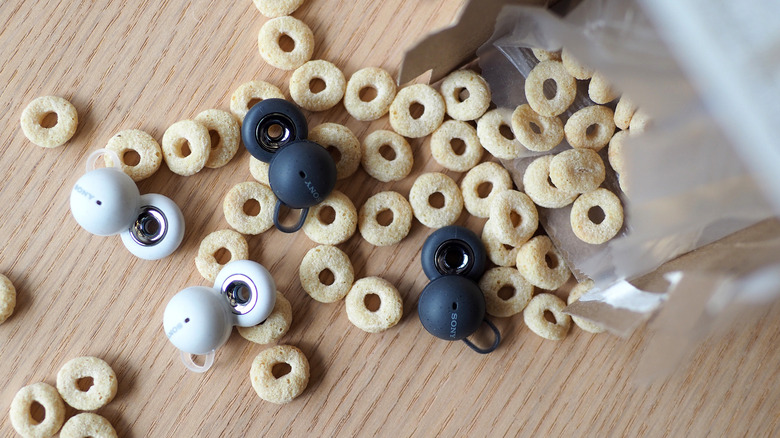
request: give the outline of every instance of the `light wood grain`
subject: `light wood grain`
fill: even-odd
[[[300,347],[310,359],[312,374],[307,391],[292,403],[281,407],[260,401],[249,384],[250,361],[266,347],[252,344],[235,334],[217,353],[215,367],[204,375],[189,373],[162,331],[162,314],[167,299],[186,286],[206,284],[193,265],[200,240],[211,231],[228,227],[221,210],[222,198],[235,183],[250,180],[247,153],[242,150],[228,166],[184,178],[163,169],[138,185],[142,193],[159,192],[179,203],[188,224],[184,242],[174,255],[157,263],[135,259],[124,249],[118,237],[94,237],[78,227],[68,211],[69,190],[83,171],[85,157],[121,129],[143,128],[159,140],[167,126],[209,108],[227,109],[231,93],[239,84],[252,79],[264,79],[286,90],[290,73],[269,67],[258,56],[256,35],[265,20],[248,0],[225,2],[214,0],[121,1],[63,0],[53,2],[10,0],[0,2],[0,175],[0,269],[18,289],[17,311],[0,329],[0,436],[14,435],[6,412],[17,389],[40,380],[54,384],[57,371],[68,359],[81,355],[101,356],[114,367],[120,380],[118,397],[98,412],[108,418],[123,437],[390,436],[706,436],[780,436],[779,405],[780,322],[777,305],[746,323],[742,331],[703,343],[672,377],[648,384],[637,383],[634,371],[642,353],[643,332],[625,341],[608,335],[594,336],[575,328],[563,342],[546,341],[530,333],[519,316],[495,320],[505,337],[499,350],[487,356],[476,355],[462,344],[438,341],[424,331],[416,317],[416,300],[427,281],[420,268],[419,249],[430,230],[415,221],[410,235],[395,247],[375,248],[356,235],[340,246],[352,257],[357,277],[379,275],[393,282],[403,295],[405,316],[398,326],[381,334],[367,334],[349,324],[342,303],[326,305],[312,301],[300,287],[296,271],[305,251],[316,245],[301,232],[288,236],[275,230],[248,238],[251,258],[267,266],[294,308],[293,328],[281,341]],[[396,74],[403,50],[427,32],[450,23],[463,2],[446,0],[344,1],[308,0],[294,15],[311,25],[317,43],[313,57],[333,61],[348,76],[363,66],[380,66]],[[44,94],[59,94],[74,103],[81,117],[77,135],[65,146],[51,151],[36,147],[23,137],[18,120],[27,101]],[[382,185],[361,170],[336,186],[359,206],[374,192],[394,189],[407,196],[414,177]],[[371,130],[388,127],[387,118],[371,123],[356,122],[341,107],[308,116],[311,127],[325,121],[344,123],[362,140]],[[442,169],[431,160],[426,141],[412,140],[415,158],[413,174]],[[464,214],[458,223],[479,231],[484,221]],[[444,172],[459,180],[462,174]]]

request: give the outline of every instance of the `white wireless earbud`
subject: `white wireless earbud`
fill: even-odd
[[[87,161],[87,173],[77,181],[71,193],[70,200],[71,213],[81,227],[93,234],[104,236],[120,234],[124,244],[129,251],[138,257],[149,260],[161,259],[171,254],[182,242],[184,231],[184,218],[179,208],[171,199],[159,194],[140,195],[138,188],[130,177],[119,169],[119,159],[113,151],[99,149],[91,154]],[[98,157],[105,154],[110,155],[115,166],[111,168],[93,168]]]
[[[182,360],[189,369],[196,372],[205,372],[213,364],[214,352],[227,341],[233,326],[254,326],[264,321],[271,313],[275,305],[276,293],[275,283],[269,272],[261,265],[249,260],[238,260],[227,264],[218,274],[213,288],[202,286],[189,287],[177,293],[168,303],[164,312],[163,325],[167,337],[181,353]],[[194,355],[206,355],[206,363],[201,366],[195,364],[190,357]]]

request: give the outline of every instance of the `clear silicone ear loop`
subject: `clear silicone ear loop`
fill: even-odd
[[[180,356],[183,363],[189,370],[198,373],[203,373],[210,369],[214,363],[215,351],[216,350],[212,350],[204,356],[205,358],[203,365],[199,365],[194,362],[191,354],[180,350]]]
[[[89,172],[97,168],[97,159],[104,155],[108,155],[111,160],[112,166],[113,167],[119,170],[121,170],[120,160],[118,154],[110,149],[101,148],[92,152],[88,157],[86,161],[86,171]]]

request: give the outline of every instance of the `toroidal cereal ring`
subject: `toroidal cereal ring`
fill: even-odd
[[[203,125],[191,120],[184,120],[175,123],[168,128],[163,135],[162,144],[163,157],[170,170],[178,175],[187,176],[197,173],[204,167],[210,155],[211,143],[208,131]],[[188,144],[189,153],[182,149]]]
[[[47,148],[54,148],[62,145],[72,137],[77,129],[78,117],[76,109],[69,101],[57,96],[43,96],[35,99],[23,110],[20,122],[25,136],[36,145]],[[54,112],[57,116],[56,125],[47,128],[42,125],[46,116]]]
[[[344,298],[354,283],[354,269],[348,256],[335,246],[327,245],[320,245],[309,250],[301,262],[299,269],[299,279],[304,290],[315,300],[324,303],[332,303]],[[328,270],[334,279],[328,284],[324,283],[319,276]]]
[[[403,312],[403,302],[397,289],[389,282],[379,277],[367,277],[355,282],[346,297],[346,310],[348,318],[352,324],[364,331],[371,333],[377,333],[395,326],[401,319]],[[374,311],[368,309],[366,305],[365,300],[368,295],[377,295],[380,301],[379,308]]]
[[[92,413],[81,413],[70,418],[63,426],[59,435],[60,438],[82,438],[86,437],[97,438],[116,438],[117,434],[110,422],[105,418],[99,415]]]
[[[490,213],[490,205],[492,200],[495,195],[504,191],[512,188],[512,180],[507,170],[500,165],[494,162],[484,162],[470,170],[463,178],[460,185],[463,199],[466,209],[471,215],[484,218],[489,217]],[[481,196],[479,188],[485,184],[490,185],[490,190],[485,196]]]
[[[546,339],[553,340],[561,340],[566,336],[570,328],[571,322],[571,316],[562,312],[566,305],[561,299],[552,294],[542,293],[532,298],[523,312],[524,321],[530,330],[536,334]],[[555,323],[547,321],[544,316],[545,311],[551,312],[555,319]]]
[[[588,93],[590,99],[597,104],[605,104],[614,100],[620,96],[620,92],[617,92],[601,73],[596,72],[592,77],[589,84]]]
[[[617,103],[614,113],[614,120],[615,124],[619,129],[624,130],[629,129],[631,119],[636,111],[636,107],[624,94]]]
[[[374,67],[368,67],[357,71],[349,78],[343,100],[344,107],[351,116],[360,121],[371,121],[379,119],[387,113],[396,95],[396,84],[388,72],[380,68]],[[373,89],[377,95],[365,102],[361,97],[361,92],[366,89]]]
[[[211,143],[211,149],[204,167],[217,168],[224,166],[234,157],[238,150],[240,142],[240,127],[236,119],[229,113],[225,111],[215,109],[211,109],[199,113],[194,119],[194,121],[204,126],[209,132],[214,131],[218,137],[218,144]]]
[[[532,298],[534,287],[528,282],[523,277],[515,268],[507,267],[496,267],[485,272],[479,282],[479,287],[484,293],[486,305],[486,312],[492,316],[501,317],[506,317],[514,315],[521,312]],[[500,292],[504,287],[510,287],[514,290],[511,296],[504,298]]]
[[[14,286],[10,280],[4,275],[0,274],[0,324],[6,321],[13,313],[16,303],[16,291]]]
[[[10,417],[11,423],[16,432],[25,437],[50,437],[55,435],[62,426],[65,414],[65,407],[63,401],[55,388],[48,384],[41,382],[21,388],[12,400],[10,408]],[[40,423],[31,416],[31,406],[36,402],[45,408],[45,418]]]
[[[593,75],[594,71],[582,64],[578,61],[564,48],[561,54],[561,60],[563,65],[566,69],[568,73],[572,76],[577,79],[582,80],[590,79]]]
[[[255,6],[263,15],[269,18],[275,18],[289,15],[300,7],[304,0],[253,0]]]
[[[600,188],[593,191],[579,196],[572,206],[570,217],[572,230],[577,237],[587,243],[600,244],[609,240],[619,232],[623,224],[623,209],[619,199],[615,194],[604,188]],[[596,206],[603,211],[604,219],[597,223],[590,219],[589,211]]]
[[[532,51],[534,55],[538,61],[547,61],[551,60],[556,61],[561,61],[561,50],[553,52],[537,48],[533,48]]]
[[[543,61],[536,65],[527,76],[525,82],[525,94],[529,104],[538,114],[549,117],[557,116],[565,111],[573,102],[577,91],[576,80],[566,70],[561,62],[553,61]],[[544,88],[547,80],[553,80],[556,84],[554,96],[549,98],[545,95]]]
[[[343,98],[346,87],[346,79],[340,69],[330,62],[322,60],[314,60],[307,62],[295,70],[290,79],[290,92],[293,99],[299,106],[310,111],[323,111],[334,107]],[[325,88],[320,91],[314,91],[311,84],[316,78],[324,82]]]
[[[430,228],[438,228],[452,224],[457,220],[463,210],[463,198],[460,190],[455,182],[449,177],[443,174],[434,172],[421,174],[414,182],[409,195],[409,201],[415,217],[424,225]],[[437,193],[443,196],[443,203],[440,207],[432,206],[430,198]]]
[[[337,190],[333,190],[333,192],[322,202],[310,208],[309,212],[302,228],[305,234],[313,241],[320,244],[335,245],[344,242],[354,234],[357,224],[357,212],[355,207],[351,200],[344,194]],[[334,211],[333,221],[329,221],[327,209]]]
[[[267,82],[258,80],[244,83],[239,86],[234,92],[231,97],[230,106],[230,110],[237,119],[241,123],[249,109],[249,105],[252,100],[262,100],[274,98],[284,99],[284,96],[278,87]]]
[[[247,240],[239,233],[232,230],[225,229],[212,232],[202,240],[195,261],[196,266],[200,274],[210,282],[214,282],[220,270],[228,263],[237,260],[246,260],[249,256],[249,250]],[[226,264],[221,264],[216,260],[215,255],[220,249],[226,249],[230,254],[230,259]]]
[[[550,290],[554,290],[560,287],[567,281],[570,276],[570,272],[564,261],[564,260],[558,249],[554,247],[548,236],[541,235],[533,238],[523,245],[517,253],[517,268],[524,278],[532,284],[543,289]]]
[[[250,173],[254,179],[261,183],[265,185],[270,186],[268,175],[269,163],[264,162],[257,159],[250,155],[249,162],[249,167]]]
[[[527,168],[523,176],[524,191],[538,206],[548,208],[560,208],[572,203],[578,194],[566,192],[550,184],[548,180],[550,173],[550,164],[553,158],[553,155],[546,155],[535,159]]]
[[[477,122],[477,135],[484,149],[494,156],[501,159],[513,159],[519,157],[523,150],[523,146],[514,136],[511,130],[511,117],[508,112],[500,109],[494,109],[483,115]],[[501,131],[502,126],[507,128],[508,134],[512,134],[511,139],[504,136]]]
[[[402,89],[398,92],[389,109],[389,121],[394,131],[403,136],[413,138],[423,137],[429,135],[441,125],[445,112],[445,102],[441,95],[431,86],[424,84],[415,84]],[[422,105],[424,111],[422,115],[415,119],[410,112],[414,104]]]
[[[276,200],[272,190],[266,185],[256,182],[242,182],[234,186],[228,193],[223,202],[223,212],[227,221],[231,227],[240,233],[254,235],[262,233],[269,229],[273,224],[273,213]],[[254,200],[259,204],[260,210],[258,214],[254,215],[248,214],[245,210],[245,204],[250,200]]]
[[[480,75],[473,71],[469,70],[458,70],[451,73],[443,79],[440,89],[446,105],[446,111],[449,116],[456,120],[465,121],[476,120],[483,115],[490,105],[491,97],[491,93],[487,83]],[[465,89],[468,93],[468,97],[462,99],[461,94]]]
[[[111,367],[100,358],[84,356],[75,358],[67,362],[59,371],[57,375],[57,389],[65,402],[76,409],[86,411],[95,410],[110,402],[116,395],[118,383],[116,375]],[[83,391],[78,387],[77,380],[91,376],[93,383],[87,391]]]
[[[567,304],[571,304],[578,300],[586,292],[593,288],[594,284],[593,280],[586,280],[575,285],[569,293],[567,300]],[[603,327],[580,317],[570,315],[575,324],[585,331],[596,334],[604,331]]]
[[[266,62],[277,68],[285,70],[294,70],[310,60],[314,49],[314,36],[310,28],[303,22],[290,16],[284,16],[269,20],[262,26],[258,36],[259,53]],[[294,46],[291,51],[285,51],[280,45],[280,40],[284,35],[293,40]]]
[[[611,166],[618,175],[622,175],[625,171],[624,166],[624,143],[626,138],[630,135],[630,131],[620,131],[615,133],[610,141],[608,148],[608,159]]]
[[[270,315],[263,321],[256,326],[248,327],[237,326],[237,330],[242,337],[252,342],[259,344],[268,344],[277,341],[288,331],[292,321],[292,310],[290,302],[286,299],[282,293],[276,290],[276,298],[274,307]]]
[[[482,157],[483,149],[480,143],[475,129],[469,123],[453,120],[447,120],[432,134],[430,143],[431,153],[434,159],[441,165],[450,170],[461,172],[467,171],[477,165]],[[452,141],[459,138],[466,146],[462,152],[458,153],[453,150]]]
[[[155,139],[149,134],[141,130],[132,129],[120,131],[110,138],[106,146],[107,149],[115,152],[119,158],[122,171],[132,178],[136,182],[144,179],[155,173],[159,168],[163,160],[161,147]],[[125,156],[130,151],[134,151],[140,158],[139,162],[133,166],[126,163]],[[113,166],[113,162],[108,154],[102,156],[107,167]]]
[[[564,191],[572,193],[584,193],[592,191],[599,187],[604,180],[606,175],[604,163],[598,153],[591,149],[569,149],[554,156],[550,163],[550,179],[555,186]]]
[[[598,151],[607,145],[615,131],[614,114],[610,108],[600,105],[592,105],[581,109],[571,115],[564,126],[564,131],[566,139],[573,148],[588,148]]]
[[[336,162],[337,175],[337,179],[343,179],[352,175],[357,169],[361,161],[361,146],[359,141],[355,136],[350,129],[345,126],[334,123],[323,123],[309,130],[308,139],[315,142],[327,149],[332,147],[339,151],[339,158]]]
[[[279,345],[267,349],[258,354],[254,360],[250,372],[250,377],[253,388],[261,399],[276,404],[285,404],[299,396],[305,389],[309,381],[310,369],[308,360],[301,350],[293,346],[287,345]],[[289,372],[277,378],[273,373],[274,365],[285,363],[291,367]]]
[[[516,264],[517,253],[519,252],[520,247],[514,247],[508,244],[501,242],[496,233],[493,221],[489,219],[485,224],[482,232],[481,239],[486,249],[489,260],[499,266],[512,266]]]
[[[407,236],[410,230],[412,221],[412,209],[408,201],[399,193],[391,191],[385,191],[373,195],[364,203],[359,212],[358,226],[362,237],[371,244],[377,246],[389,246],[397,243]],[[392,221],[386,225],[380,224],[378,216],[385,211],[389,211],[392,215]]]
[[[512,130],[518,140],[526,149],[539,152],[548,151],[560,144],[564,137],[563,122],[557,117],[547,117],[537,114],[528,104],[524,104],[517,107],[512,115]],[[534,131],[534,125],[539,132]]]
[[[396,181],[405,178],[410,172],[413,165],[413,155],[409,143],[400,135],[394,132],[385,130],[377,130],[368,135],[364,140],[362,146],[361,162],[365,171],[377,180],[384,182]],[[387,148],[387,153],[383,152]]]
[[[521,192],[514,190],[504,190],[494,196],[490,204],[489,221],[493,224],[492,229],[499,241],[518,247],[530,239],[538,228],[538,212],[531,198]],[[512,218],[517,215],[519,222],[516,226]]]

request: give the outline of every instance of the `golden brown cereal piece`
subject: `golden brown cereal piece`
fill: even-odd
[[[576,80],[566,70],[561,62],[553,61],[543,61],[536,65],[531,71],[526,78],[525,85],[525,94],[529,105],[540,115],[550,117],[557,116],[565,111],[573,102],[577,91]],[[555,82],[555,95],[548,99],[544,91],[546,81],[551,80]]]
[[[523,150],[523,145],[515,138],[511,130],[511,116],[508,111],[497,109],[486,112],[477,122],[477,135],[484,149],[494,156],[501,159],[511,159],[518,158]],[[510,138],[502,134],[502,127],[505,129]]]
[[[276,199],[270,187],[257,182],[242,182],[234,186],[228,193],[223,202],[223,212],[229,225],[237,231],[243,234],[257,235],[266,231],[273,225],[273,215]],[[250,199],[256,201],[259,205],[259,213],[255,214],[246,213],[245,206]]]
[[[642,133],[652,124],[652,120],[646,112],[641,109],[637,109],[633,115],[629,124],[629,130],[633,133]]]
[[[364,239],[375,246],[389,246],[397,243],[407,236],[411,228],[413,212],[410,204],[401,194],[391,191],[384,191],[371,196],[363,205],[360,210],[358,224],[360,232]],[[379,215],[387,210],[392,216],[389,223],[385,224],[379,222]]]
[[[16,289],[10,280],[4,275],[0,274],[0,324],[6,321],[13,313],[16,303]]]
[[[210,137],[207,129],[201,124],[191,120],[184,120],[175,123],[168,128],[163,135],[162,144],[163,157],[167,165],[172,172],[183,176],[190,176],[200,171],[205,165],[210,155],[211,145]],[[186,144],[187,150],[183,149]]]
[[[588,94],[590,99],[597,104],[606,104],[614,100],[620,96],[620,93],[612,87],[612,86],[601,73],[596,72],[593,75],[589,84]]]
[[[488,84],[480,75],[473,71],[469,70],[458,70],[451,73],[443,79],[440,90],[446,105],[446,111],[449,116],[456,120],[463,121],[476,120],[482,116],[489,107],[491,99],[491,93]],[[468,97],[462,98],[461,94],[465,89],[468,93]]]
[[[590,79],[594,74],[593,70],[582,64],[578,61],[564,48],[561,54],[561,60],[568,73],[572,76],[577,79],[582,80]]]
[[[116,438],[117,434],[110,422],[105,418],[99,415],[92,413],[81,413],[70,418],[63,426],[60,433],[60,438],[82,438],[86,437],[97,438]]]
[[[55,388],[48,384],[41,382],[21,388],[12,400],[10,408],[10,417],[11,423],[16,432],[25,437],[50,437],[55,435],[62,426],[65,414],[65,407],[63,401]],[[31,409],[34,402],[40,404],[45,409],[45,418],[40,423],[31,416]]]
[[[419,138],[429,135],[441,125],[445,112],[445,102],[441,95],[431,86],[424,84],[415,84],[399,90],[389,109],[389,121],[394,131],[403,136],[413,138]],[[423,109],[423,114],[417,118],[413,117],[411,111],[414,104],[422,105]]]
[[[523,277],[515,268],[509,267],[496,267],[485,272],[479,282],[479,287],[484,293],[486,305],[486,312],[492,316],[501,317],[506,317],[514,315],[521,312],[532,298],[534,287],[528,282]],[[507,296],[500,292],[506,288],[512,288],[512,294]]]
[[[512,188],[512,181],[508,171],[496,162],[484,162],[471,169],[463,178],[460,186],[465,207],[470,214],[477,217],[487,218],[490,214],[490,205],[495,195],[504,191]],[[480,193],[480,187],[486,184],[489,188],[489,192],[483,197]]]
[[[567,304],[571,304],[579,300],[581,296],[593,288],[594,284],[593,280],[586,280],[575,285],[569,293],[567,300]],[[577,316],[570,315],[575,324],[585,331],[596,334],[604,331],[603,327],[595,323],[589,321]]]
[[[253,388],[261,399],[276,404],[284,404],[288,403],[300,395],[305,389],[308,384],[310,375],[310,368],[308,360],[301,350],[293,346],[287,345],[279,345],[267,349],[258,354],[254,360],[250,372],[250,377]],[[288,373],[277,378],[273,372],[274,366],[285,363],[291,368]]]
[[[449,177],[443,174],[434,172],[421,174],[414,182],[409,195],[409,201],[415,217],[424,225],[430,228],[438,228],[453,224],[459,217],[463,208],[463,198],[460,190],[455,182]],[[439,198],[443,197],[443,204],[436,199],[435,193],[440,194]]]
[[[306,235],[313,241],[320,244],[335,245],[344,242],[354,234],[357,226],[357,211],[351,200],[344,194],[338,190],[334,190],[325,200],[311,208],[302,228]]]
[[[25,136],[36,145],[47,148],[54,148],[62,145],[74,135],[78,124],[78,117],[76,109],[69,101],[57,96],[43,96],[35,99],[23,110],[20,122]],[[57,114],[56,124],[47,128],[42,125],[46,116],[52,113]]]
[[[246,260],[249,256],[249,250],[247,240],[239,233],[232,230],[225,229],[212,232],[203,239],[199,247],[198,253],[195,259],[195,263],[198,270],[201,275],[210,282],[214,282],[220,270],[228,263],[237,260]],[[224,264],[219,263],[214,256],[220,249],[224,249],[228,251],[230,255],[230,260]]]
[[[266,62],[277,68],[285,70],[294,70],[310,60],[314,50],[314,36],[310,28],[303,22],[290,16],[284,16],[269,20],[262,26],[258,36],[259,53]],[[294,46],[291,51],[285,51],[280,45],[280,40],[284,35],[293,40]]]
[[[482,157],[483,149],[479,141],[476,131],[472,126],[465,122],[454,120],[448,120],[441,125],[432,135],[430,144],[432,157],[441,165],[450,170],[461,172],[467,171],[477,165]],[[460,140],[465,146],[464,150],[459,153],[454,150],[452,142],[456,139]]]
[[[290,94],[294,101],[301,107],[310,111],[322,111],[332,108],[341,101],[346,89],[346,79],[340,69],[330,62],[322,60],[314,60],[307,62],[295,70],[290,79]],[[314,91],[312,83],[317,79],[325,83],[323,90]]]
[[[211,109],[199,113],[194,119],[194,121],[204,126],[210,133],[215,132],[218,137],[218,142],[215,144],[211,141],[211,149],[204,167],[213,168],[218,168],[224,166],[234,157],[238,150],[240,142],[240,127],[236,119],[228,112],[215,109]]]
[[[516,259],[518,271],[532,284],[543,289],[550,290],[554,290],[560,287],[567,281],[570,276],[570,272],[559,250],[553,246],[552,241],[546,235],[541,235],[533,238],[523,245],[517,255]]]
[[[387,113],[396,95],[396,84],[388,72],[380,68],[368,67],[357,71],[348,80],[344,97],[344,107],[351,116],[360,121],[371,121],[379,119]],[[361,95],[366,89],[373,89],[376,95],[369,100],[365,100]]]
[[[571,317],[561,311],[567,305],[559,298],[553,294],[543,293],[532,298],[523,312],[524,321],[530,330],[536,334],[546,339],[553,340],[562,340],[567,334],[571,325]],[[549,322],[544,316],[545,310],[552,313],[556,322]]]
[[[599,105],[592,105],[581,109],[570,116],[564,127],[565,136],[570,145],[575,148],[587,148],[598,151],[608,144],[615,130],[614,117],[613,111],[607,107]]]
[[[364,140],[362,146],[361,162],[365,171],[377,180],[384,182],[396,181],[405,178],[410,172],[413,165],[413,155],[409,143],[400,135],[394,132],[385,130],[377,130],[368,135]]]
[[[575,235],[584,242],[594,244],[601,244],[613,238],[622,228],[624,215],[622,206],[618,197],[607,189],[600,188],[593,191],[579,196],[572,206],[570,217],[572,229]],[[598,207],[602,210],[604,218],[599,222],[595,222],[589,218],[590,209]]]
[[[629,129],[630,122],[637,108],[626,96],[622,96],[618,102],[614,114],[614,120],[616,127],[622,130],[626,130]]]
[[[538,212],[531,198],[521,192],[509,189],[502,191],[494,196],[490,204],[489,219],[493,224],[493,229],[499,241],[518,247],[528,241],[538,228]],[[513,217],[517,217],[518,224],[514,225]]]
[[[533,48],[532,51],[534,55],[538,61],[561,61],[561,50],[555,51],[549,51],[537,48]]]
[[[332,147],[338,150],[339,157],[336,161],[337,179],[343,179],[352,175],[357,169],[361,161],[361,146],[359,141],[355,136],[350,129],[345,126],[334,123],[324,123],[309,130],[308,139],[328,149]]]
[[[403,312],[403,302],[397,289],[389,282],[379,277],[366,277],[355,282],[346,297],[346,310],[348,318],[352,324],[364,331],[371,333],[379,333],[396,325],[401,319]],[[365,300],[368,295],[376,295],[380,302],[378,309],[372,311],[366,305]]]
[[[564,191],[574,193],[584,193],[592,191],[599,187],[604,180],[606,175],[604,163],[598,153],[591,149],[569,149],[554,156],[550,163],[550,179],[555,186]]]
[[[550,175],[550,166],[553,156],[551,155],[546,155],[535,159],[527,168],[523,176],[524,191],[538,206],[546,208],[560,208],[572,203],[577,196],[577,193],[570,193],[562,190],[549,183],[548,179]]]
[[[250,173],[254,179],[261,183],[270,187],[270,183],[268,177],[268,172],[269,164],[250,156],[249,161],[249,167]]]
[[[324,303],[332,303],[344,298],[354,283],[354,269],[348,256],[335,246],[327,245],[320,245],[309,250],[304,257],[299,267],[299,279],[304,290],[315,300]],[[321,277],[325,273],[325,283]],[[329,276],[333,277],[331,282]]]
[[[237,327],[239,334],[244,338],[252,342],[259,344],[269,344],[278,340],[289,330],[292,320],[292,310],[290,302],[286,299],[282,293],[276,290],[276,298],[274,307],[271,314],[263,321],[256,326],[248,327]]]
[[[548,151],[560,144],[564,137],[563,124],[559,117],[547,117],[537,114],[528,104],[524,104],[517,107],[512,115],[512,130],[519,142],[527,149],[533,151]]]
[[[67,362],[60,370],[57,375],[57,389],[65,402],[76,409],[86,411],[96,410],[110,402],[116,395],[118,384],[116,375],[111,366],[100,358],[86,356],[75,358]],[[92,378],[93,383],[86,392],[78,387],[77,380],[88,377]]]
[[[278,87],[267,82],[257,80],[244,83],[239,86],[234,92],[231,97],[230,106],[230,110],[239,122],[240,125],[249,109],[252,100],[262,100],[274,98],[284,99],[284,96]]]
[[[504,243],[499,239],[495,230],[495,224],[490,218],[485,224],[483,228],[481,239],[486,249],[488,257],[491,262],[499,266],[512,266],[516,264],[517,254],[520,248],[511,246],[510,244]]]
[[[627,131],[620,131],[615,133],[610,141],[608,148],[608,159],[610,164],[614,171],[620,175],[624,174],[624,143],[626,138],[630,135],[630,131],[626,130]]]
[[[304,0],[253,0],[255,6],[263,15],[269,18],[275,18],[289,15],[300,7]]]
[[[136,182],[144,179],[155,173],[159,168],[163,160],[161,147],[155,139],[149,134],[141,130],[133,129],[131,130],[123,130],[113,136],[107,143],[106,148],[107,149],[115,152],[119,158],[122,171],[132,178]],[[131,151],[137,153],[140,158],[138,163],[134,165],[128,165],[124,155]],[[102,156],[107,167],[113,166],[113,162],[108,154]]]

